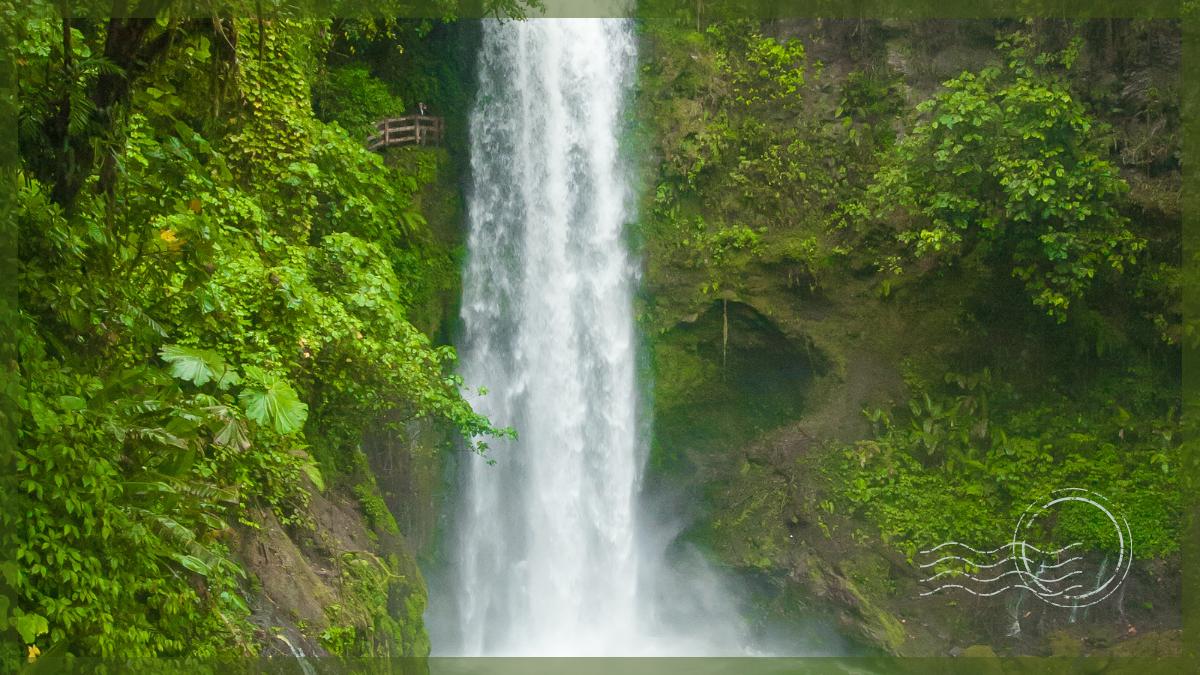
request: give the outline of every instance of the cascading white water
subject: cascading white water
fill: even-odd
[[[637,270],[625,248],[622,225],[632,216],[630,191],[617,147],[622,108],[636,60],[631,23],[621,20],[484,21],[477,102],[470,119],[473,186],[469,204],[468,260],[464,271],[462,376],[489,391],[472,402],[495,423],[515,427],[519,440],[494,442],[488,457],[468,456],[462,471],[462,498],[451,547],[452,569],[435,592],[431,629],[435,653],[462,655],[590,655],[688,653],[712,650],[716,644],[666,637],[655,602],[663,593],[647,592],[661,556],[647,554],[638,535],[637,496],[644,455],[639,437],[632,294]],[[692,617],[696,636],[704,622],[721,623],[721,618]]]

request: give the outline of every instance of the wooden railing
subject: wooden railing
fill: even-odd
[[[378,133],[368,138],[367,143],[368,149],[373,151],[395,146],[440,144],[442,139],[444,123],[441,117],[414,115],[382,120],[375,125]]]

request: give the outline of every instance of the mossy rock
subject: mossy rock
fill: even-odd
[[[651,470],[685,469],[690,462],[707,461],[705,455],[730,455],[730,451],[800,415],[810,383],[824,370],[824,362],[809,347],[785,335],[774,322],[751,306],[742,302],[721,300],[714,302],[691,321],[683,322],[653,341],[656,428]]]
[[[1150,631],[1124,639],[1114,645],[1107,653],[1112,656],[1119,657],[1165,657],[1178,656],[1184,653],[1183,631],[1179,629],[1172,630]]]
[[[1076,657],[1082,655],[1083,651],[1083,642],[1077,637],[1065,631],[1057,631],[1048,637],[1048,641],[1051,652],[1051,656],[1062,657]]]
[[[712,545],[722,559],[735,567],[764,570],[785,566],[782,559],[787,549],[788,534],[783,513],[790,500],[790,489],[786,480],[762,466],[744,462],[732,485],[720,491],[715,499],[717,506],[708,530]]]
[[[903,623],[883,604],[883,600],[866,591],[847,576],[842,574],[817,554],[805,554],[799,558],[798,567],[811,594],[825,603],[840,608],[839,621],[846,632],[887,653],[895,655],[906,655],[906,648],[910,640]]]
[[[872,642],[892,654],[903,654],[905,644],[908,640],[908,636],[903,625],[897,617],[861,592],[853,582],[843,578],[839,580],[842,586],[854,599],[854,607],[861,621],[858,626],[859,631]]]

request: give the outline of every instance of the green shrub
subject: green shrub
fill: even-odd
[[[318,118],[326,122],[335,122],[354,136],[364,136],[373,132],[373,126],[378,120],[403,114],[406,109],[404,102],[392,93],[382,81],[374,77],[366,66],[354,65],[331,67],[315,83],[313,89],[313,109]]]

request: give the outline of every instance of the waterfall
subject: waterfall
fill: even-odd
[[[703,652],[722,647],[699,634],[704,623],[720,624],[723,619],[691,616],[688,643],[657,624],[664,585],[653,579],[662,557],[646,551],[636,508],[645,447],[640,437],[633,299],[637,268],[625,246],[622,226],[633,217],[631,191],[618,149],[618,138],[636,59],[631,23],[624,20],[532,20],[483,23],[477,102],[469,118],[472,186],[468,204],[468,257],[464,272],[460,371],[466,382],[489,390],[471,401],[496,424],[515,427],[518,440],[493,442],[487,457],[466,456],[460,469],[460,500],[449,543],[451,567],[433,593],[430,627],[435,653],[462,655],[596,655]],[[689,596],[713,596],[708,587]]]

